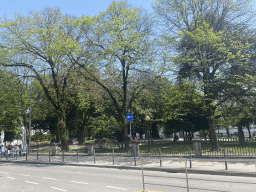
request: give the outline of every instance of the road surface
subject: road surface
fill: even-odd
[[[8,163],[0,163],[0,192],[18,192],[22,191],[31,192],[59,192],[63,191],[78,192],[82,191],[99,192],[131,192],[143,190],[142,179],[142,172],[138,170],[111,168],[101,168],[77,166],[58,165],[36,164]],[[239,192],[243,191],[250,192],[254,192],[256,188],[256,177],[245,177],[223,176],[214,175],[190,174],[188,176],[188,184],[191,192],[222,191]],[[144,171],[145,190],[155,190],[169,192],[173,191],[178,192],[187,192],[186,184],[186,175],[183,173],[172,173],[152,171]]]

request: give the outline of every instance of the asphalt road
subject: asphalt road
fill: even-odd
[[[143,189],[142,180],[142,172],[138,170],[111,168],[103,168],[75,166],[59,165],[35,164],[9,163],[0,163],[0,192],[14,192],[18,191],[35,192],[54,192],[67,191],[78,192],[82,191],[99,192],[131,192],[138,191]],[[256,187],[256,177],[245,177],[223,176],[214,175],[188,174],[189,179],[188,182],[190,188],[190,192],[223,191],[242,192],[240,191],[254,192]],[[155,190],[169,192],[173,191],[178,192],[187,192],[185,174],[183,173],[171,173],[152,171],[144,171],[145,190]]]

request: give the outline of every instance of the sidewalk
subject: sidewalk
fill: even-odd
[[[226,170],[225,161],[224,159],[197,159],[193,158],[191,162],[192,164],[192,168],[190,168],[190,160],[183,158],[162,158],[161,162],[162,166],[160,168],[160,161],[159,157],[145,157],[137,156],[136,158],[127,156],[115,156],[113,165],[113,157],[110,155],[95,156],[95,164],[94,161],[94,156],[80,156],[77,163],[77,156],[64,156],[64,163],[62,156],[50,156],[50,163],[49,160],[49,156],[39,156],[37,162],[37,156],[34,154],[28,157],[26,162],[26,157],[16,157],[11,157],[7,159],[3,158],[0,159],[0,163],[37,163],[53,165],[61,165],[83,166],[98,167],[126,169],[142,170],[141,162],[143,162],[143,170],[160,171],[180,173],[185,173],[185,160],[187,160],[187,167],[188,173],[201,174],[228,175],[233,176],[237,176],[256,177],[256,159],[227,159],[227,166],[228,170]]]

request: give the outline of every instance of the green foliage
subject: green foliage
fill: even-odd
[[[20,131],[20,124],[23,120],[21,118],[24,112],[24,108],[28,102],[28,98],[25,97],[28,95],[28,91],[25,86],[24,82],[20,79],[16,77],[16,75],[6,70],[0,70],[0,131],[2,130],[6,131],[6,135],[5,140],[13,140],[19,138]]]
[[[99,139],[106,138],[117,137],[118,140],[118,133],[122,132],[121,131],[121,129],[120,122],[119,124],[113,116],[109,116],[103,115],[95,118],[94,117],[90,124],[89,127],[91,127],[93,131],[93,133],[92,137],[95,138]]]
[[[187,116],[187,114],[192,114],[203,115],[205,112],[205,105],[203,101],[202,100],[202,95],[200,92],[196,91],[196,88],[194,84],[189,82],[183,81],[181,84],[177,85],[173,85],[166,93],[162,95],[164,102],[164,113],[163,120],[173,119],[176,120],[183,120],[183,117]]]
[[[37,141],[41,140],[48,139],[47,135],[43,134],[44,133],[40,131],[38,132],[37,132],[33,135],[31,137],[31,141]]]
[[[195,89],[195,84],[188,82],[184,81],[178,85],[173,85],[166,93],[162,95],[164,102],[164,110],[163,108],[164,113],[162,119],[166,123],[164,131],[168,134],[173,133],[179,131],[193,132],[198,131],[202,129],[208,129],[208,124],[207,120],[205,116],[206,112],[206,108],[204,103],[202,99],[202,94]]]

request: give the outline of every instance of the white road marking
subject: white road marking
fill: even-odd
[[[25,182],[37,185],[38,184],[40,183],[29,182],[31,181],[25,181]]]
[[[58,179],[52,178],[43,177],[41,178],[52,180],[56,180]]]
[[[66,190],[53,187],[50,188],[62,191],[68,191]]]
[[[4,172],[0,172],[1,173],[6,173]]]
[[[71,181],[71,182],[81,184],[87,184],[89,183],[79,182],[75,181]]]
[[[14,179],[16,178],[9,177],[5,177],[10,179]]]
[[[17,175],[24,176],[31,176],[29,175],[19,174]]]
[[[111,188],[122,190],[127,190],[127,189],[115,187],[110,186],[106,186],[106,187]]]

